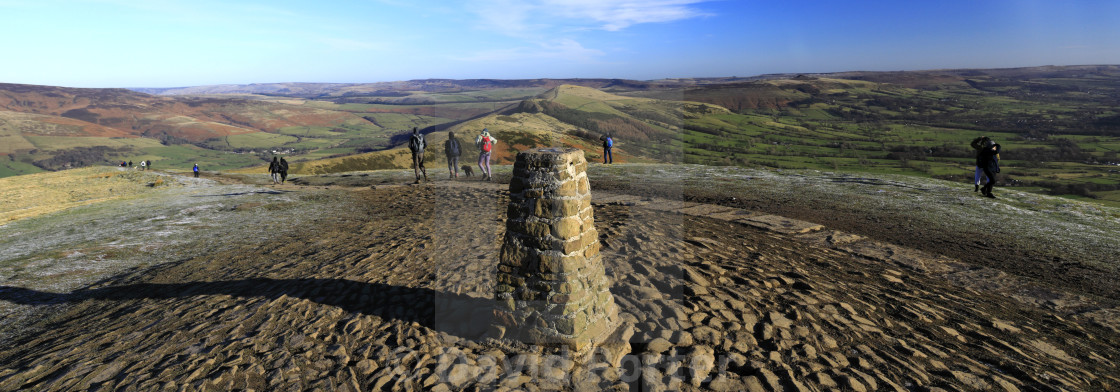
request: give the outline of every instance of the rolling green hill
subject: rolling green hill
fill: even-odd
[[[493,161],[498,164],[510,162],[517,150],[537,146],[563,145],[583,148],[591,161],[601,159],[600,135],[611,134],[616,140],[615,157],[618,162],[689,163],[902,174],[971,182],[974,152],[967,145],[973,137],[988,135],[1003,144],[1001,186],[1120,204],[1120,66],[1074,66],[1002,69],[771,75],[748,78],[673,79],[647,82],[603,79],[475,80],[431,80],[369,84],[282,84],[158,90],[162,93],[235,93],[243,95],[153,96],[117,89],[75,89],[0,84],[0,176],[125,160],[153,159],[157,167],[172,168],[197,162],[209,170],[256,169],[275,154],[287,155],[295,173],[316,173],[408,167],[411,163],[403,146],[410,128],[421,128],[430,141],[429,168],[444,167],[442,147],[448,131],[456,131],[468,147],[461,161],[471,165],[478,155],[469,145],[483,127],[500,140]]]
[[[732,104],[731,97],[746,95],[743,91],[770,91],[768,97],[782,96],[785,102],[775,105],[736,105],[733,113],[689,118],[685,122],[686,161],[694,163],[897,173],[965,181],[971,181],[975,153],[967,146],[971,139],[985,134],[1003,145],[1000,181],[1005,184],[1074,197],[1089,197],[1111,202],[1120,202],[1116,191],[1120,189],[1120,112],[1115,104],[1120,100],[1120,70],[1108,68],[1104,72],[1075,76],[1012,79],[974,74],[951,81],[944,75],[929,76],[942,82],[915,88],[886,83],[822,78],[753,82],[742,85],[705,86],[685,90],[682,95],[689,100],[719,104]]]
[[[494,154],[496,163],[508,162],[517,148],[538,145],[563,145],[584,148],[590,160],[600,159],[599,135],[611,133],[617,142],[616,158],[623,162],[670,162],[903,174],[971,182],[975,154],[967,145],[972,138],[986,134],[1003,144],[1001,185],[1013,185],[1025,190],[1091,199],[1110,204],[1120,203],[1120,139],[1115,102],[1120,74],[1108,69],[1082,77],[1046,75],[1040,79],[1006,80],[1007,72],[992,72],[1000,76],[907,73],[902,75],[846,74],[847,79],[812,76],[693,86],[685,89],[628,92],[620,95],[580,86],[559,86],[501,111],[448,128],[472,137],[485,126],[501,141],[515,141]],[[408,152],[399,148],[322,162],[309,162],[300,168],[310,173],[410,167]],[[427,136],[438,152],[447,132],[440,130]],[[429,152],[429,167],[442,167],[442,153]],[[1091,81],[1098,97],[1088,100],[1084,91]],[[470,163],[475,155],[471,150],[462,159]],[[907,85],[877,81],[900,80]],[[989,91],[998,83],[1000,92]]]

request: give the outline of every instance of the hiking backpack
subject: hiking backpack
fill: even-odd
[[[492,148],[492,140],[491,138],[487,136],[483,136],[482,140],[481,141],[481,148],[483,152],[490,152]]]
[[[425,146],[423,137],[419,134],[412,134],[410,142],[410,148],[414,152],[422,152],[426,146]]]
[[[606,140],[606,144],[608,148],[614,147],[613,146],[613,140],[612,138],[608,136]]]
[[[455,139],[450,139],[449,144],[448,154],[451,156],[460,156],[461,154],[460,148],[460,143]]]

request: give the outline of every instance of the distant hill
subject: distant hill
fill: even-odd
[[[605,78],[529,79],[424,79],[401,81],[366,83],[269,83],[233,84],[156,88],[136,87],[129,90],[156,95],[261,95],[309,98],[330,98],[364,96],[389,96],[403,92],[454,92],[516,88],[540,88],[547,89],[563,85],[579,86],[616,92],[667,89],[682,89],[697,86],[718,85],[769,80],[820,78],[862,80],[880,83],[889,83],[907,87],[934,87],[948,83],[962,83],[966,79],[979,77],[1024,79],[1039,78],[1081,77],[1091,75],[1114,76],[1120,72],[1119,65],[1081,65],[1077,66],[1048,66],[990,69],[957,69],[902,71],[851,71],[827,73],[781,73],[742,77],[671,78],[652,80],[610,79]]]
[[[265,152],[311,150],[350,144],[338,152],[346,153],[361,148],[384,148],[390,135],[412,125],[425,126],[447,120],[433,120],[430,116],[387,113],[363,113],[275,101],[232,97],[163,97],[122,89],[90,89],[8,84],[0,84],[0,156],[7,156],[6,162],[0,161],[0,177],[124,160],[155,160],[165,167],[185,165],[200,161],[212,168],[240,167],[260,162]]]
[[[352,96],[375,96],[384,95],[394,92],[459,92],[467,90],[521,88],[551,88],[563,85],[574,85],[602,89],[644,89],[676,86],[683,83],[669,80],[659,81],[644,81],[621,79],[553,79],[542,78],[510,80],[494,79],[468,79],[464,80],[444,79],[429,79],[389,82],[365,83],[264,83],[237,85],[233,84],[166,88],[134,88],[130,90],[157,95],[201,95],[224,94],[254,94],[312,98],[326,98]]]
[[[315,124],[341,124],[347,121],[363,121],[360,117],[344,112],[298,107],[271,102],[230,98],[206,98],[188,99],[159,97],[123,89],[84,89],[59,87],[0,84],[0,108],[6,111],[65,117],[94,125],[113,128],[128,135],[158,138],[176,138],[191,141],[199,141],[218,136],[256,132],[273,132],[285,126]]]
[[[188,167],[195,162],[212,171],[257,167],[275,155],[286,155],[298,174],[409,167],[408,154],[402,147],[411,128],[420,128],[439,152],[448,132],[454,130],[467,142],[486,127],[502,142],[494,154],[494,163],[508,163],[518,149],[546,145],[582,147],[592,161],[600,158],[599,136],[609,133],[616,137],[616,161],[688,163],[860,172],[887,172],[971,182],[974,153],[967,145],[972,138],[987,134],[1003,144],[1001,183],[1044,192],[1120,204],[1120,65],[872,72],[855,71],[820,74],[776,74],[747,77],[687,78],[641,81],[621,79],[421,80],[375,83],[285,83],[210,86],[141,90],[161,96],[120,89],[80,89],[0,84],[0,158],[0,176],[132,160],[154,160],[158,167]],[[442,153],[432,152],[432,167],[442,167]],[[476,153],[469,147],[463,161],[469,164]]]

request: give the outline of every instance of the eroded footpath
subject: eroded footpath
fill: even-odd
[[[593,206],[612,292],[628,325],[632,354],[616,360],[600,357],[578,364],[565,351],[483,338],[508,199],[501,185],[439,182],[422,186],[392,186],[336,191],[357,202],[345,216],[316,221],[299,230],[247,240],[233,246],[119,276],[67,294],[5,286],[0,299],[30,305],[65,304],[27,328],[37,331],[0,350],[0,390],[487,390],[904,390],[1114,390],[1120,387],[1118,333],[1086,316],[1085,305],[1068,296],[1045,304],[1008,296],[1033,290],[1020,281],[985,288],[953,277],[982,270],[803,222],[708,205],[619,194],[595,193]]]

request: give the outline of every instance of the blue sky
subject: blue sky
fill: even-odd
[[[587,0],[339,1],[145,0],[0,0],[0,82],[86,87],[165,87],[231,83],[304,82],[369,82],[433,78],[557,78],[580,77],[646,79],[681,77],[748,76],[768,73],[1011,67],[1045,65],[1120,64],[1120,1],[905,1]]]

